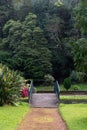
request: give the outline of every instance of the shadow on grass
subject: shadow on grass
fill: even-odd
[[[71,100],[60,100],[60,103],[69,104],[75,104],[80,103],[87,104],[87,99],[82,100],[84,99],[78,99],[80,100],[74,99],[75,100],[69,99]]]
[[[22,98],[21,97],[20,102],[24,102],[29,103],[29,99],[27,98]]]

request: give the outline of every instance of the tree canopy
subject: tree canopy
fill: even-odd
[[[65,78],[69,76],[73,70],[87,73],[87,57],[86,53],[87,49],[87,21],[87,1],[85,0],[65,0],[67,1],[61,0],[25,0],[27,1],[21,0],[16,0],[18,1],[12,0],[1,0],[0,3],[0,62],[7,65],[11,68],[15,70],[19,70],[26,78],[32,78],[39,81],[39,80],[43,80],[45,75],[51,74],[54,78],[59,80],[61,81]]]

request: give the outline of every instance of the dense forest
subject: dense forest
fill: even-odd
[[[65,78],[71,76],[72,80],[87,81],[87,1],[85,0],[0,0],[0,63],[7,65],[10,69],[14,70],[18,70],[24,77],[28,79],[30,78],[40,82],[44,80],[44,76],[48,75],[48,74],[53,76],[53,77],[61,82]]]

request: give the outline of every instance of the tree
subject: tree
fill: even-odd
[[[76,25],[75,23],[77,30],[78,28],[81,32],[82,37],[83,35],[87,35],[87,1],[85,0],[80,0],[79,4],[78,5],[75,9],[75,14],[76,18],[75,16],[76,21]]]
[[[10,20],[8,19],[13,18],[14,14],[14,10],[12,4],[12,0],[0,0],[0,37],[3,37],[3,34],[2,29],[7,20]]]
[[[26,78],[32,78],[37,79],[41,78],[42,80],[47,73],[51,73],[52,69],[51,64],[51,54],[50,50],[46,48],[47,41],[44,36],[43,31],[38,25],[37,27],[37,17],[35,14],[29,13],[29,14],[25,19],[23,22],[11,20],[6,23],[3,29],[4,35],[3,41],[2,44],[3,51],[5,51],[9,53],[12,57],[13,58],[7,61],[10,67],[16,69],[14,70],[18,70],[22,72]]]
[[[83,72],[86,73],[87,71],[87,52],[86,54],[87,50],[87,39],[85,38],[81,38],[77,40],[77,41],[72,43],[72,51],[74,58],[75,66],[77,71]]]
[[[52,60],[53,70],[53,74],[56,79],[60,79],[60,77],[62,77],[61,79],[65,78],[65,77],[69,76],[70,73],[73,67],[73,60],[71,54],[67,45],[67,41],[63,40],[66,38],[68,38],[72,35],[70,31],[73,27],[72,23],[70,22],[71,18],[71,14],[70,14],[68,9],[64,6],[58,6],[60,7],[55,7],[55,11],[53,12],[52,13],[52,18],[51,16],[47,23],[45,27],[46,29],[46,36],[49,42],[48,43],[48,47],[52,52],[52,57],[53,55]]]
[[[85,0],[80,0],[79,4],[78,5],[74,10],[75,18],[75,27],[78,31],[80,35],[78,35],[80,36],[75,38],[75,40],[73,37],[74,41],[73,39],[71,43],[72,47],[72,52],[75,66],[76,70],[77,71],[81,73],[83,79],[85,75],[86,77],[87,69],[87,52],[86,54],[87,50],[87,36],[86,38],[87,34],[87,1]]]

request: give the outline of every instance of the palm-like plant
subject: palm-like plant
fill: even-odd
[[[8,68],[8,67],[1,64],[0,65],[0,105],[2,105],[6,103],[7,104],[8,103],[12,103],[17,100],[17,99],[20,95],[20,88],[25,81],[23,77],[20,76],[20,74],[18,74],[18,72],[13,71]]]

